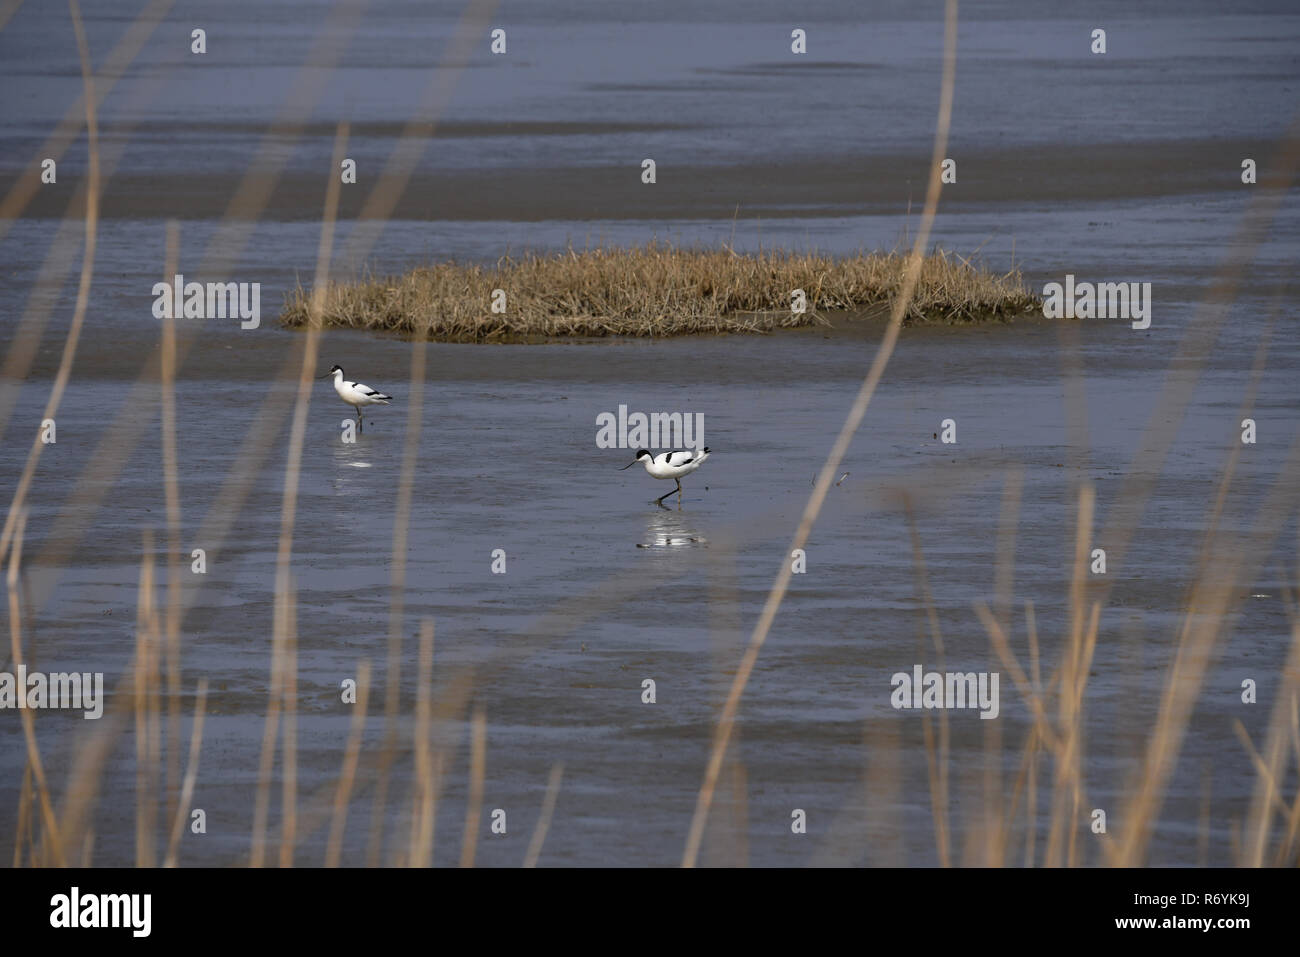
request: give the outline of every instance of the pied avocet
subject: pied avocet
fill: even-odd
[[[319,378],[333,377],[335,390],[341,399],[356,409],[359,432],[363,431],[361,408],[376,404],[389,404],[392,397],[379,392],[362,383],[346,380],[341,366],[334,365],[329,372]]]
[[[662,504],[663,500],[675,493],[679,495],[679,507],[681,503],[681,487],[680,478],[695,471],[705,462],[710,452],[710,448],[706,447],[701,451],[672,451],[654,455],[649,450],[639,449],[633,462],[619,470],[624,470],[640,462],[644,462],[646,471],[654,478],[663,480],[672,479],[676,481],[676,488],[657,499],[655,504]]]

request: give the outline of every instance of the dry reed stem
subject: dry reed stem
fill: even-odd
[[[1047,854],[1044,861],[1046,866],[1060,866],[1067,818],[1063,807],[1068,799],[1076,809],[1085,799],[1078,759],[1079,742],[1070,740],[1081,728],[1081,715],[1074,701],[1082,692],[1078,676],[1069,670],[1071,650],[1067,649],[1065,660],[1045,689],[1039,688],[1037,641],[1031,610],[1029,615],[1034,677],[1032,686],[1009,646],[1009,642],[1000,622],[983,602],[976,602],[975,610],[989,635],[991,644],[1029,706],[1033,720],[1030,738],[1022,763],[1027,760],[1031,769],[1037,767],[1030,755],[1041,743],[1054,755],[1056,769],[1053,794],[1053,813]],[[1094,603],[1090,611],[1080,660],[1090,660],[1099,621],[1100,604]],[[1047,713],[1045,702],[1046,693],[1071,683],[1077,691],[1062,690],[1058,695],[1058,711],[1062,713],[1061,728],[1054,727]],[[1036,794],[1032,777],[1030,786],[1034,810],[1029,813],[1026,824],[1031,836],[1035,829]],[[1034,861],[1033,840],[1027,837],[1026,861]],[[1109,853],[1109,840],[1102,835],[1103,848]]]
[[[166,641],[166,669],[169,701],[167,744],[167,817],[175,817],[179,771],[179,752],[181,705],[180,625],[181,621],[181,513],[176,436],[175,387],[175,319],[164,318],[162,328],[162,346],[160,367],[161,431],[165,501],[168,530]],[[172,220],[167,223],[164,278],[168,279],[176,273],[179,261],[179,222]]]
[[[1284,841],[1279,847],[1275,859],[1274,866],[1280,866],[1292,856],[1296,843],[1297,836],[1300,832],[1300,793],[1297,793],[1296,798],[1293,802],[1288,817],[1287,829]],[[1290,701],[1290,721],[1289,730],[1298,772],[1300,772],[1300,695],[1292,694]],[[1295,861],[1300,866],[1300,855]],[[1293,633],[1293,641],[1300,639],[1295,638]]]
[[[473,868],[478,841],[478,828],[483,794],[486,763],[486,712],[480,705],[475,710],[471,726],[471,754],[469,791],[467,796],[466,813],[460,863],[461,868]]]
[[[417,784],[411,814],[411,825],[407,859],[410,866],[423,868],[431,866],[436,815],[437,790],[433,758],[429,742],[431,711],[430,701],[434,645],[434,621],[426,620],[421,625],[417,671],[417,693],[415,727],[415,757]]]
[[[1058,722],[1064,736],[1061,750],[1057,755],[1054,782],[1052,826],[1049,833],[1045,864],[1050,867],[1060,866],[1063,856],[1069,867],[1075,864],[1075,838],[1077,834],[1078,784],[1081,763],[1083,698],[1081,682],[1086,681],[1086,672],[1083,668],[1084,650],[1084,593],[1096,491],[1087,482],[1080,484],[1074,548],[1071,565],[1072,573],[1069,593],[1070,631],[1058,698]],[[1068,801],[1072,809],[1067,813],[1064,809]]]
[[[172,868],[177,866],[180,842],[183,834],[185,823],[189,813],[198,774],[208,684],[206,678],[199,680],[196,693],[195,710],[192,726],[187,767],[173,821],[173,825],[165,861],[163,867]]]
[[[152,745],[153,705],[151,690],[157,677],[157,621],[153,595],[154,585],[153,542],[151,530],[144,530],[138,589],[135,657],[133,670],[132,697],[134,716],[136,796],[136,867],[154,867],[154,829],[156,821],[156,756]]]
[[[103,769],[128,725],[129,713],[134,711],[133,674],[123,678],[107,697],[108,709],[95,731],[89,735],[89,741],[80,747],[70,769],[68,784],[64,791],[59,817],[59,825],[65,846],[72,847],[81,841],[92,829],[88,823],[90,813],[93,809]]]
[[[58,825],[55,818],[49,790],[34,730],[34,717],[30,708],[22,708],[19,713],[27,748],[28,762],[36,783],[36,791],[47,842],[56,866],[65,866],[65,855]],[[12,659],[16,673],[23,664],[21,633],[21,613],[18,582],[27,513],[26,508],[20,508],[16,517],[7,575],[7,586]]]
[[[1031,751],[1028,782],[1028,794],[1026,810],[1026,842],[1025,855],[1026,866],[1032,866],[1036,859],[1037,767],[1037,757],[1039,746],[1038,728],[1034,727],[1029,747]],[[1041,696],[1041,672],[1035,610],[1032,601],[1026,600],[1025,605],[1027,631],[1030,649],[1032,678],[1032,691],[1036,697]]]
[[[1009,634],[1012,630],[1011,614],[1014,582],[1016,531],[1025,470],[1021,466],[1007,471],[1004,478],[995,552],[994,591],[995,611]],[[985,845],[983,851],[983,866],[1003,866],[1008,852],[1013,812],[1004,816],[996,812],[1003,788],[1001,764],[1002,745],[1000,724],[994,720],[985,730],[984,821]],[[1027,772],[1027,761],[1023,760],[1016,797]],[[1031,748],[1036,739],[1031,731]]]
[[[1300,813],[1300,798],[1298,794],[1295,809],[1289,809],[1278,785],[1287,771],[1288,718],[1294,719],[1292,709],[1300,692],[1300,623],[1293,621],[1291,646],[1284,666],[1280,674],[1262,757],[1249,747],[1249,738],[1240,722],[1236,723],[1239,736],[1244,738],[1258,769],[1256,787],[1247,821],[1245,865],[1253,867],[1265,866],[1266,846],[1272,830],[1272,818],[1275,804],[1290,821],[1284,845],[1278,847],[1278,854],[1294,840],[1296,823]]]
[[[547,789],[540,815],[529,844],[523,864],[523,868],[534,868],[539,860],[557,801],[564,770],[564,763],[556,763],[552,768],[549,776]]]
[[[25,759],[24,770],[20,790],[14,838],[14,847],[11,866],[16,869],[22,866],[23,858],[23,839],[28,835],[30,823],[30,810],[33,797],[32,784],[32,764],[29,756]],[[30,837],[28,843],[30,848]]]
[[[950,729],[945,710],[938,715],[939,737],[937,747],[928,710],[922,712],[922,726],[926,752],[932,815],[935,830],[936,848],[941,868],[951,866],[950,847],[949,765]],[[936,656],[936,671],[945,671],[945,650],[937,613],[929,583],[928,573],[910,499],[905,497],[904,508],[912,549],[916,591],[923,606]],[[925,645],[922,629],[918,628],[919,655],[925,657]]]
[[[289,575],[289,586],[285,597],[284,634],[284,679],[282,685],[283,702],[282,706],[283,722],[282,754],[283,758],[281,832],[280,837],[279,866],[285,868],[292,867],[297,825],[297,679],[298,675],[297,652],[297,613],[296,590],[293,580]]]
[[[279,569],[277,575],[268,699],[268,706],[263,728],[251,840],[249,867],[262,867],[265,854],[264,844],[269,807],[269,790],[274,761],[274,752],[283,700],[284,668],[284,635],[287,631],[287,613],[281,596],[287,594],[291,587],[287,570]]]

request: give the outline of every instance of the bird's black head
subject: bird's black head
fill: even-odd
[[[649,458],[653,458],[652,453],[644,449],[637,450],[637,452],[633,462],[623,467],[619,470],[626,470],[642,460],[643,457]]]
[[[326,378],[332,376],[336,372],[342,373],[342,369],[339,365],[334,365],[328,372],[324,374],[317,377],[318,378]]]

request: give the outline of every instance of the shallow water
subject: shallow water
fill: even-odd
[[[1229,163],[1219,186],[1201,166],[1172,186],[1133,184],[1153,141],[1187,142],[1187,156],[1228,155],[1244,140],[1272,157],[1294,101],[1297,18],[1280,6],[1233,18],[1182,5],[1186,19],[1105,11],[1114,53],[1103,78],[1063,5],[1026,22],[1010,3],[972,10],[962,32],[953,146],[989,158],[969,171],[975,198],[946,190],[934,240],[1006,268],[1013,255],[1034,288],[1065,276],[1155,283],[1151,329],[1109,320],[906,330],[831,493],[745,694],[735,746],[744,780],[723,774],[704,859],[759,864],[937,862],[920,718],[890,707],[890,675],[935,660],[919,643],[926,625],[904,505],[911,504],[950,670],[1003,671],[972,606],[995,600],[1000,512],[1009,475],[1024,475],[1015,536],[1013,647],[1028,660],[1023,602],[1033,601],[1046,675],[1065,649],[1076,487],[1084,479],[1097,489],[1097,534],[1132,532],[1131,547],[1112,559],[1086,705],[1088,802],[1117,814],[1155,714],[1220,472],[1235,443],[1258,343],[1283,296],[1252,410],[1260,441],[1244,448],[1221,526],[1247,532],[1275,487],[1293,504],[1253,549],[1259,560],[1207,674],[1150,853],[1155,864],[1232,863],[1232,827],[1246,812],[1255,776],[1231,723],[1262,740],[1289,637],[1282,592],[1294,556],[1296,475],[1285,467],[1295,432],[1297,344],[1289,301],[1300,226],[1293,194],[1284,199],[1179,420],[1159,418],[1160,391],[1197,371],[1175,356],[1252,196]],[[450,747],[438,817],[436,863],[457,861],[469,771],[463,689],[488,717],[480,864],[521,862],[554,764],[565,770],[543,864],[677,864],[721,703],[827,451],[880,342],[881,323],[835,317],[835,327],[768,336],[514,346],[429,345],[408,538],[396,758],[382,861],[406,848],[418,622],[436,621],[434,705],[452,709],[436,738]],[[437,205],[439,185],[459,170],[500,169],[503,182],[545,168],[581,171],[675,154],[735,188],[681,184],[666,214],[627,213],[616,187],[557,188],[537,219],[486,191],[479,212],[430,223],[402,204],[364,259],[390,272],[430,257],[494,258],[507,249],[669,239],[838,250],[894,245],[916,223],[924,177],[854,186],[853,156],[927,159],[940,71],[938,13],[900,4],[869,24],[847,23],[856,8],[830,2],[808,8],[814,68],[782,68],[789,30],[779,10],[682,7],[631,27],[579,6],[502,5],[496,21],[512,24],[509,70],[477,54],[447,108],[453,127],[424,154],[412,197]],[[199,273],[224,205],[308,48],[302,24],[324,20],[318,4],[287,4],[254,22],[248,11],[179,8],[166,23],[176,37],[207,21],[212,52],[201,73],[162,56],[163,30],[104,106],[105,123],[141,120],[121,155],[79,356],[30,495],[23,578],[27,655],[35,668],[103,671],[110,686],[130,676],[143,534],[167,541],[156,381],[129,392],[160,338],[149,289],[162,271],[164,234],[151,179],[182,219],[182,271]],[[337,118],[350,118],[362,169],[383,162],[459,10],[423,27],[415,4],[369,11],[313,117],[320,123],[287,157],[285,197],[251,230],[228,275],[262,283],[263,325],[181,324],[190,349],[177,383],[187,716],[199,678],[212,688],[195,804],[208,812],[208,834],[184,840],[183,863],[235,864],[247,859],[267,693],[281,499],[300,336],[275,327],[279,297],[315,268],[321,178]],[[298,601],[298,772],[305,813],[297,861],[318,865],[350,715],[338,688],[368,658],[377,668],[360,780],[348,822],[345,860],[366,860],[382,721],[394,525],[409,404],[411,345],[393,338],[329,331],[319,356],[397,398],[372,414],[355,446],[339,441],[347,408],[317,382],[306,427],[293,565]],[[4,380],[0,487],[13,490],[57,367],[77,283],[32,292],[85,153],[82,139],[60,164],[61,202],[40,198],[3,240],[0,337],[17,344],[24,311],[47,295],[55,305],[29,374]],[[25,95],[5,99],[1,169],[18,171],[80,89],[67,17],[29,3],[0,35],[0,72]],[[686,481],[682,509],[651,505],[667,488],[595,442],[597,414],[629,410],[702,412],[711,459]],[[957,859],[979,801],[986,732],[996,725],[1009,793],[1029,725],[1026,705],[1004,673],[999,721],[951,714]],[[94,862],[134,861],[135,749],[128,725],[99,785]],[[0,713],[0,859],[10,860],[25,748],[15,712]],[[777,219],[730,211],[765,202],[762,174],[830,154],[845,177],[803,184]],[[1144,510],[1129,522],[1118,506],[1154,417],[1177,431]],[[60,789],[93,722],[45,711],[35,721],[50,779]],[[1036,178],[1017,156],[1054,157],[1101,143],[1088,191]],[[115,7],[87,5],[97,59],[127,24]],[[1066,378],[1077,354],[1084,419],[1072,418]],[[342,223],[335,269],[355,270],[353,232]],[[1260,682],[1260,705],[1239,704],[1245,677]],[[808,811],[808,836],[790,834],[791,809]],[[933,438],[946,417],[957,420],[956,446]],[[190,575],[188,554],[207,548],[207,574]],[[507,835],[487,831],[493,808],[507,810]],[[656,681],[657,703],[641,703],[643,679]],[[1207,779],[1210,831],[1198,844]],[[492,574],[493,549],[506,551],[507,573]]]

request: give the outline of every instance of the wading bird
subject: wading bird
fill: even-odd
[[[361,383],[345,380],[343,368],[335,364],[329,372],[319,378],[333,377],[335,390],[341,399],[356,409],[359,432],[363,431],[361,410],[364,407],[376,404],[389,404],[392,397],[381,393]]]
[[[705,462],[710,452],[710,448],[706,447],[701,451],[672,451],[654,455],[650,451],[643,449],[637,451],[634,461],[621,469],[625,470],[643,460],[646,470],[652,477],[663,480],[672,479],[676,481],[676,488],[657,499],[655,503],[661,505],[664,499],[675,493],[679,495],[678,502],[680,508],[682,491],[680,478],[695,471]]]

